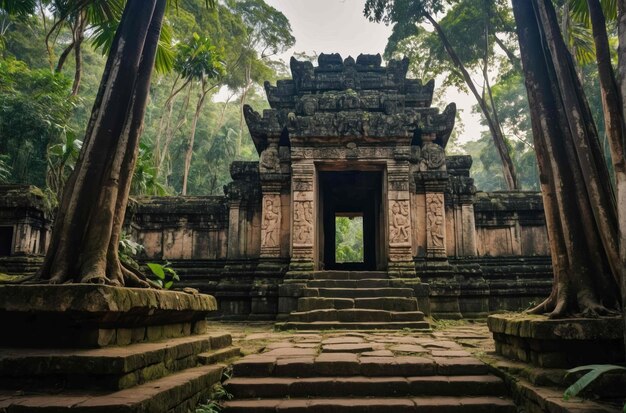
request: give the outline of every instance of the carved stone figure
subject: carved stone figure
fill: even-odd
[[[313,244],[313,208],[312,201],[296,201],[294,204],[294,222],[293,226],[294,234],[294,243],[299,244]]]
[[[274,143],[272,143],[263,151],[260,157],[260,161],[259,166],[261,172],[266,173],[280,173],[280,162],[277,145]]]
[[[420,166],[420,171],[445,170],[445,152],[443,148],[437,144],[432,142],[425,142],[421,150],[421,154],[422,160]]]
[[[392,243],[408,243],[410,239],[410,230],[409,207],[409,201],[393,201],[391,206],[392,218],[390,225],[390,238]]]
[[[431,246],[437,248],[444,248],[444,227],[443,204],[443,194],[436,193],[436,194],[431,193],[426,195],[427,211],[427,232]]]
[[[265,199],[265,202],[263,210],[262,231],[262,246],[271,248],[279,246],[279,236],[281,212],[280,209],[278,195],[270,198]]]

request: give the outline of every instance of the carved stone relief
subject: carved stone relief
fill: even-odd
[[[423,171],[441,170],[445,170],[445,152],[443,148],[437,144],[432,142],[425,142],[421,150],[421,157],[420,170]]]
[[[294,201],[294,213],[293,234],[294,244],[307,245],[313,245],[313,201]]]
[[[427,193],[426,196],[427,218],[427,234],[429,243],[428,247],[432,247],[436,249],[445,249],[444,226],[444,197],[442,193]]]
[[[410,209],[408,200],[395,200],[391,202],[390,238],[391,244],[405,244],[410,242],[410,232],[411,228],[409,214]]]
[[[291,148],[291,159],[344,159],[348,157],[358,157],[358,159],[392,159],[394,156],[394,149],[386,147],[351,147],[349,142],[344,149],[344,147],[322,148]]]
[[[303,192],[312,191],[313,189],[313,183],[310,181],[294,180],[293,185],[293,187],[294,191],[298,191]]]
[[[400,179],[398,180],[390,180],[389,183],[390,189],[393,191],[408,191],[409,189],[409,183],[407,179]]]
[[[274,248],[279,246],[280,234],[281,210],[280,199],[280,195],[266,195],[263,207],[263,217],[261,231],[262,229],[262,247],[269,248]]]
[[[263,151],[260,157],[259,168],[261,173],[280,173],[280,161],[277,144],[272,143]]]

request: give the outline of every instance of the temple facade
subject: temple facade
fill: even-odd
[[[310,280],[344,277],[356,274],[395,281],[412,290],[421,312],[447,318],[482,317],[494,310],[523,308],[549,294],[552,276],[542,202],[539,193],[519,192],[479,193],[470,175],[471,156],[446,156],[445,148],[454,126],[456,108],[453,102],[441,111],[431,106],[435,84],[407,78],[409,60],[391,61],[384,67],[380,55],[360,55],[356,60],[333,54],[321,54],[317,64],[291,59],[292,78],[264,85],[271,108],[259,113],[247,105],[243,112],[260,158],[259,162],[234,162],[231,167],[232,182],[224,187],[225,196],[195,197],[140,198],[133,201],[127,213],[127,229],[144,248],[142,261],[167,260],[179,271],[185,284],[217,296],[222,317],[234,319],[285,319],[302,304],[302,298],[310,293]],[[336,258],[336,219],[340,217],[361,218],[363,229],[363,259],[358,262],[339,262]],[[11,234],[11,241],[1,240],[5,257],[0,259],[0,268],[19,255],[39,255],[45,242],[26,252],[16,230],[2,230],[15,224],[2,219],[10,214],[0,208],[0,234]],[[50,225],[43,217],[34,227],[40,233]]]

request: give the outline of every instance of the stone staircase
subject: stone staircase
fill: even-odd
[[[246,357],[233,365],[233,377],[224,384],[226,389],[234,398],[223,403],[223,413],[268,413],[272,412],[349,413],[387,413],[392,410],[396,413],[412,412],[437,413],[513,413],[517,412],[515,405],[507,396],[504,381],[488,372],[488,367],[465,351],[456,343],[424,337],[391,336],[386,334],[356,336],[355,332],[326,338],[319,335],[295,335],[290,342],[276,343],[264,352]]]
[[[302,295],[298,300],[298,310],[291,313],[286,322],[277,324],[277,329],[290,330],[318,330],[339,329],[362,330],[385,329],[429,329],[429,323],[425,321],[423,312],[418,310],[418,303],[413,289],[406,286],[402,280],[390,278],[386,272],[344,271],[323,271],[313,273],[312,278],[305,281],[305,286],[301,291]]]
[[[198,402],[206,402],[213,385],[220,382],[226,364],[219,364],[240,355],[240,348],[232,346],[231,334],[211,333],[127,345],[88,349],[42,349],[2,348],[0,354],[0,412],[144,412],[176,412],[185,413],[194,409]]]

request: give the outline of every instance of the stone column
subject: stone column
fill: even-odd
[[[292,214],[291,237],[291,258],[290,271],[313,271],[315,267],[315,249],[316,213],[314,205],[315,195],[314,187],[315,181],[315,167],[312,160],[295,161],[292,165]]]
[[[444,148],[434,142],[435,138],[435,134],[426,134],[422,136],[421,160],[419,167],[419,180],[425,194],[426,210],[426,258],[431,259],[447,260],[446,241],[446,236],[444,192],[448,183],[448,175],[446,169],[446,161]]]
[[[240,215],[241,199],[231,199],[229,202],[229,217],[228,240],[227,257],[230,259],[240,258]]]
[[[280,257],[280,250],[282,219],[282,208],[281,195],[282,179],[277,141],[272,140],[261,155],[259,165],[262,193],[261,245],[260,256],[262,260],[267,258],[271,259]]]
[[[261,259],[268,258],[278,258],[280,255],[281,225],[282,221],[282,207],[280,193],[280,187],[276,188],[268,188],[264,185],[263,189],[262,210],[261,239],[261,248],[260,255]]]
[[[409,183],[409,163],[410,147],[405,148],[397,148],[394,155],[394,160],[389,162],[387,168],[388,234],[388,247],[389,251],[388,266],[388,271],[390,275],[398,277],[415,277],[415,272],[412,251],[410,200]]]
[[[443,188],[433,184],[433,182],[427,182],[426,189],[426,229],[427,235],[426,242],[427,250],[426,254],[427,258],[443,259],[447,259],[446,244],[445,213]]]

